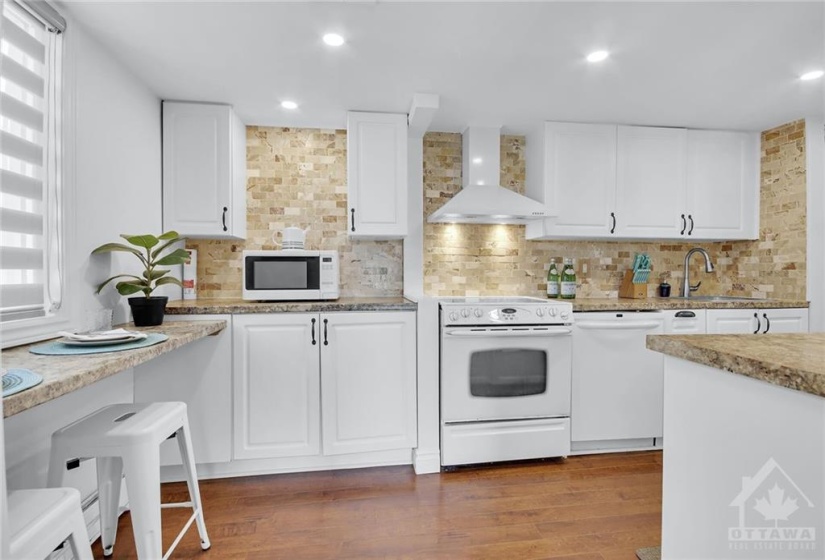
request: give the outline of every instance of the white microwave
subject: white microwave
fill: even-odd
[[[243,300],[279,301],[314,300],[334,300],[339,298],[339,259],[337,251],[281,250],[243,251]]]

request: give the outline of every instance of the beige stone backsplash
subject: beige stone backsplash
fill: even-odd
[[[338,250],[340,255],[341,297],[394,297],[402,294],[402,241],[350,240],[347,235],[346,162],[346,130],[332,130],[284,128],[249,126],[247,130],[247,163],[248,171],[247,194],[247,239],[243,241],[205,240],[187,240],[187,247],[198,249],[198,298],[241,298],[242,250],[278,249],[273,236],[288,226],[310,228],[306,238],[306,248]]]
[[[630,267],[636,252],[647,252],[654,267],[647,293],[652,297],[660,280],[669,280],[676,295],[681,285],[684,254],[694,245],[708,249],[716,266],[715,273],[706,274],[697,257],[691,270],[693,281],[702,281],[701,293],[805,300],[806,209],[804,139],[804,121],[797,121],[762,133],[761,228],[760,240],[710,243],[593,241],[526,241],[523,226],[497,225],[425,224],[425,293],[435,296],[464,296],[514,294],[544,295],[546,273],[550,258],[574,257],[579,280],[578,293],[579,297],[616,297],[624,270]],[[439,207],[458,191],[461,185],[461,134],[431,133],[425,136],[425,216]],[[522,137],[503,136],[501,151],[501,184],[523,193],[525,167]]]
[[[432,296],[493,295],[509,294],[543,295],[549,258],[573,257],[576,261],[580,297],[616,297],[624,269],[629,268],[636,251],[649,253],[654,268],[648,293],[653,296],[659,280],[668,279],[675,294],[680,287],[684,253],[695,244],[707,248],[716,266],[716,273],[706,274],[696,258],[691,277],[703,283],[700,292],[787,299],[805,299],[806,210],[804,136],[804,121],[793,122],[762,133],[761,220],[760,240],[716,243],[577,241],[526,241],[523,226],[426,224],[424,230],[424,292]],[[245,249],[275,249],[272,235],[287,226],[310,227],[306,246],[317,249],[337,249],[341,257],[341,296],[399,296],[402,292],[402,241],[352,241],[347,237],[346,166],[346,131],[248,126],[248,238],[244,241],[189,240],[187,246],[198,249],[198,295],[202,298],[239,298],[241,294],[241,252]],[[461,134],[435,133],[424,136],[424,218],[457,192],[461,185]],[[523,193],[525,176],[524,137],[504,136],[501,144],[502,184]]]

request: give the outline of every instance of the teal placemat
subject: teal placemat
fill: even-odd
[[[128,343],[106,346],[102,346],[84,347],[67,345],[57,341],[31,347],[30,352],[34,354],[43,355],[79,355],[116,352],[141,348],[151,346],[167,340],[169,335],[157,333],[150,333],[146,339]]]
[[[17,393],[40,384],[43,380],[42,376],[27,369],[22,369],[15,368],[5,371],[2,375],[2,396],[6,397]]]

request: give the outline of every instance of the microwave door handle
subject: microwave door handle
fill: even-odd
[[[641,322],[634,322],[581,322],[576,324],[578,328],[587,330],[592,329],[617,330],[650,329],[658,327],[662,325],[662,323],[657,321]]]
[[[496,338],[513,337],[536,337],[559,336],[564,336],[572,334],[572,329],[561,328],[559,329],[551,329],[539,331],[513,331],[509,330],[505,331],[483,330],[446,330],[444,335],[456,337],[492,337]]]

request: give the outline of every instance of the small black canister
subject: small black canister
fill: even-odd
[[[671,288],[670,284],[666,282],[662,282],[659,286],[659,297],[664,297],[662,298],[670,297],[671,292]]]

